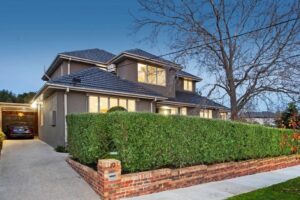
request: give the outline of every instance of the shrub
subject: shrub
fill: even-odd
[[[291,135],[293,131],[266,127],[258,125],[252,125],[229,121],[205,119],[196,117],[174,116],[166,116],[149,113],[137,113],[115,112],[108,114],[81,114],[73,116],[75,124],[69,122],[70,142],[68,146],[77,145],[71,149],[76,149],[75,154],[70,149],[70,153],[77,159],[96,163],[98,159],[106,157],[109,151],[116,151],[119,153],[115,157],[120,160],[124,171],[131,172],[141,171],[155,169],[165,167],[180,167],[198,164],[209,164],[223,162],[275,156],[292,154],[290,148],[281,144],[283,136],[287,134]],[[97,145],[102,146],[101,150],[95,151],[91,154],[87,153],[86,148],[93,148]],[[93,140],[83,139],[92,137],[96,137]],[[76,138],[83,140],[75,142]],[[85,131],[88,127],[90,131]],[[106,144],[114,144],[109,146]]]
[[[3,140],[5,139],[5,135],[0,129],[0,151],[1,153],[2,146],[3,144]]]
[[[108,124],[106,114],[73,114],[67,116],[68,132],[68,150],[73,157],[83,163],[88,164],[96,163],[99,158],[103,157],[107,154],[109,146],[108,142],[108,132],[106,129],[106,125]]]
[[[127,111],[124,107],[118,106],[116,106],[111,108],[107,111],[108,113],[120,111],[127,112]]]
[[[56,152],[63,153],[68,153],[68,151],[66,147],[64,146],[60,146],[60,145],[56,147],[55,150]]]

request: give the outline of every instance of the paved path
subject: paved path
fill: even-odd
[[[218,200],[225,199],[232,196],[243,193],[248,192],[282,182],[295,178],[300,176],[300,166],[295,166],[297,167],[292,167],[269,172],[252,175],[221,181],[202,184],[186,188],[172,190],[133,198],[128,198],[128,200],[191,200]]]
[[[0,162],[0,199],[3,200],[99,200],[98,196],[89,186],[86,182],[79,177],[79,175],[72,170],[65,161],[67,154],[56,153],[50,146],[38,140],[5,140]]]

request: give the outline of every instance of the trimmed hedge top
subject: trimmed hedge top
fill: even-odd
[[[74,158],[86,164],[97,163],[97,159],[111,157],[108,152],[118,152],[115,158],[121,160],[124,171],[132,172],[148,170],[166,167],[180,167],[198,164],[209,164],[230,161],[234,161],[291,154],[290,147],[280,145],[284,134],[292,134],[292,131],[265,127],[258,125],[252,125],[229,121],[205,119],[197,117],[175,116],[166,116],[149,113],[138,113],[114,112],[109,114],[81,114],[69,115],[67,118],[69,130],[69,151]]]

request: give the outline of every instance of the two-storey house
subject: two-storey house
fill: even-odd
[[[116,106],[121,106],[125,108],[130,112],[149,112],[158,113],[166,115],[191,115],[208,118],[217,118],[226,119],[228,110],[227,108],[196,93],[196,83],[202,79],[184,71],[180,65],[161,58],[139,49],[128,50],[116,55],[100,49],[91,49],[79,51],[67,52],[58,54],[42,78],[45,82],[44,86],[40,89],[34,100],[39,112],[39,128],[40,138],[52,146],[65,145],[67,140],[67,134],[66,115],[72,113],[95,112],[105,113],[109,109]]]

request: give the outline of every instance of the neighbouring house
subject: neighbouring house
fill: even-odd
[[[277,117],[275,113],[266,111],[262,111],[264,112],[245,112],[240,115],[241,118],[250,123],[257,123],[263,125],[275,126],[276,125],[275,120],[276,122],[276,117]]]
[[[180,65],[158,57],[154,55],[139,49],[128,50],[116,55],[100,49],[90,49],[80,51],[66,52],[58,54],[42,78],[45,82],[44,86],[40,89],[34,99],[34,105],[38,106],[39,120],[40,138],[52,146],[65,145],[67,140],[67,134],[66,115],[72,113],[95,112],[105,113],[109,108],[117,106],[121,106],[125,108],[130,112],[147,112],[160,113],[165,115],[174,114],[200,116],[198,117],[227,119],[228,115],[228,108],[196,93],[196,83],[202,79],[184,71]]]

